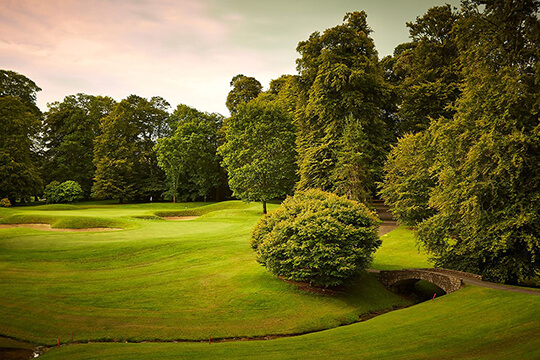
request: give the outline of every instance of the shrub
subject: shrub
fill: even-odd
[[[52,182],[46,186],[44,191],[44,195],[48,203],[70,203],[74,202],[83,198],[83,191],[81,187],[78,183],[74,181],[69,180],[62,183],[55,181]]]
[[[9,199],[8,198],[4,198],[0,200],[0,207],[11,207],[12,205]]]
[[[382,244],[377,233],[379,221],[375,214],[363,204],[319,190],[306,190],[286,199],[280,208],[263,217],[252,231],[251,245],[257,254],[257,260],[272,273],[290,280],[308,282],[313,285],[322,287],[341,285],[365,268],[371,262],[373,253]]]

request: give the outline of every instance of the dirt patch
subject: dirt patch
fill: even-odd
[[[378,232],[379,237],[384,235],[397,228],[398,226],[397,222],[395,221],[384,221],[380,224]]]
[[[17,228],[21,227],[44,231],[63,232],[98,232],[107,231],[124,230],[119,228],[82,228],[78,229],[66,228],[53,228],[48,224],[0,224],[0,229]]]
[[[170,221],[182,221],[193,220],[199,217],[200,216],[172,216],[168,217],[161,217],[164,219]]]

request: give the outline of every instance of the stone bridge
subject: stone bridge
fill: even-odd
[[[435,268],[431,269],[410,269],[373,271],[378,273],[379,279],[388,289],[395,289],[404,286],[409,286],[420,280],[424,280],[433,283],[447,293],[453,292],[459,290],[463,285],[463,281],[467,279],[482,280],[482,277],[479,275],[441,268]]]

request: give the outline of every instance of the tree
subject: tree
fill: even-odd
[[[223,157],[222,164],[229,175],[229,185],[234,195],[245,201],[263,201],[263,213],[266,213],[266,202],[272,199],[284,196],[291,193],[295,182],[295,130],[290,116],[279,104],[256,99],[246,104],[238,105],[237,113],[225,121],[224,129],[225,139],[223,144],[219,147],[218,152]]]
[[[118,198],[121,202],[125,199],[140,199],[159,198],[163,190],[163,176],[158,166],[153,148],[157,140],[170,132],[169,116],[166,110],[168,105],[162,98],[156,97],[149,100],[135,95],[131,95],[115,106],[114,110],[102,121],[100,128],[101,134],[96,138],[94,152],[94,163],[96,167],[93,190],[93,195],[102,198]]]
[[[388,155],[384,168],[383,182],[379,184],[380,188],[380,193],[386,204],[390,206],[393,214],[399,222],[411,226],[415,226],[435,214],[434,210],[428,204],[430,192],[436,186],[431,167],[435,155],[430,143],[431,139],[428,132],[420,132],[416,134],[407,134],[398,140]]]
[[[18,199],[23,199],[33,195],[38,195],[41,191],[42,185],[38,170],[33,158],[36,139],[40,128],[40,112],[35,104],[36,92],[41,90],[34,82],[23,75],[10,71],[0,70],[0,198],[8,198],[13,202]]]
[[[453,105],[460,94],[461,64],[456,36],[454,28],[459,19],[459,15],[449,4],[430,8],[422,17],[417,17],[416,22],[407,22],[412,42],[403,44],[395,48],[393,66],[391,70],[394,74],[394,82],[400,97],[397,113],[398,117],[396,133],[398,137],[408,133],[415,133],[427,128],[431,120],[441,117],[452,118],[454,112]]]
[[[55,102],[49,105],[49,111],[45,113],[44,124],[44,134],[43,139],[45,151],[45,163],[43,167],[43,174],[46,181],[56,181],[63,182],[69,180],[73,180],[80,184],[86,196],[90,195],[95,169],[93,162],[94,140],[100,133],[100,124],[103,118],[109,115],[115,105],[115,101],[111,97],[94,96],[83,94],[66,96],[62,102]]]
[[[430,145],[433,156],[431,167],[436,184],[429,192],[428,204],[436,213],[419,224],[418,235],[421,242],[433,255],[437,265],[479,273],[489,280],[513,283],[540,274],[540,213],[540,169],[538,165],[540,158],[540,126],[538,120],[540,97],[539,77],[540,39],[540,21],[538,15],[540,4],[537,0],[521,1],[463,1],[462,16],[455,29],[463,68],[463,92],[456,104],[455,114],[452,119],[441,117],[429,126]]]
[[[84,197],[84,193],[81,187],[77,182],[70,180],[60,183],[58,181],[54,181],[47,185],[44,191],[44,195],[48,203],[72,203],[81,199]]]
[[[313,285],[326,287],[341,285],[365,268],[371,262],[373,254],[381,243],[377,233],[379,221],[376,215],[363,204],[319,190],[298,191],[294,197],[288,197],[280,208],[261,218],[252,232],[251,245],[257,254],[257,261],[273,274],[289,280],[307,282]]]
[[[369,156],[372,160],[369,174],[376,177],[380,170],[380,165],[384,159],[386,130],[381,114],[382,99],[385,93],[382,69],[379,63],[373,40],[369,35],[371,31],[367,24],[365,11],[345,14],[343,24],[326,30],[323,34],[316,32],[312,34],[308,40],[299,43],[297,49],[301,56],[297,61],[297,67],[300,74],[300,96],[297,114],[295,120],[298,127],[298,161],[300,178],[297,189],[318,188],[332,192],[336,187],[332,175],[340,165],[338,159],[344,159],[338,155],[344,150],[339,148],[347,142],[342,141],[345,131],[352,129],[346,126],[348,119],[355,119],[362,127],[366,138],[365,147],[361,151]]]
[[[168,186],[165,195],[175,202],[178,194],[183,192],[183,198],[189,198],[193,200],[202,197],[205,201],[211,189],[218,187],[221,182],[219,159],[216,153],[218,144],[217,140],[218,132],[221,127],[223,119],[220,115],[203,113],[184,105],[179,105],[171,117],[176,122],[174,135],[159,140],[154,148],[158,160],[158,164],[166,174]]]
[[[229,93],[227,97],[226,105],[232,115],[237,114],[237,109],[240,104],[246,103],[255,98],[260,94],[262,90],[262,86],[259,81],[252,77],[250,77],[240,74],[233,77],[229,85],[233,88]]]

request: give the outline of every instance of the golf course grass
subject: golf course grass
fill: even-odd
[[[255,256],[249,245],[249,233],[260,216],[260,205],[234,201],[214,204],[139,204],[117,205],[98,202],[75,205],[20,207],[0,211],[0,223],[15,223],[38,218],[54,226],[81,227],[80,222],[125,229],[111,232],[56,233],[24,228],[0,229],[0,335],[48,346],[56,345],[58,337],[64,346],[49,348],[40,359],[250,359],[434,359],[540,359],[540,297],[470,286],[456,292],[407,308],[390,312],[364,322],[355,323],[361,314],[411,304],[406,300],[385,290],[373,275],[365,273],[356,279],[355,285],[334,295],[324,295],[303,291],[269,274],[255,262]],[[403,226],[382,237],[383,243],[375,256],[372,267],[378,269],[431,267],[425,254],[418,250],[412,232]],[[306,333],[310,334],[269,340],[231,341],[208,344],[209,334],[213,340]],[[165,221],[164,216],[200,216],[190,221]]]
[[[70,339],[72,332],[78,341],[202,340],[211,335],[215,338],[252,337],[281,334],[295,334],[331,328],[357,321],[361,314],[408,304],[406,300],[389,292],[370,274],[361,275],[352,287],[336,295],[322,295],[301,290],[271,275],[255,262],[255,255],[249,246],[250,231],[260,216],[260,204],[247,205],[241,202],[227,202],[197,208],[200,218],[189,221],[152,220],[156,214],[185,211],[188,204],[166,205],[160,208],[160,204],[59,207],[44,206],[19,208],[9,216],[0,220],[4,223],[36,222],[54,224],[67,224],[78,228],[78,220],[92,228],[108,219],[108,225],[126,229],[112,232],[55,233],[23,228],[0,229],[0,291],[2,295],[0,311],[0,334],[38,344],[53,345],[58,339]]]

